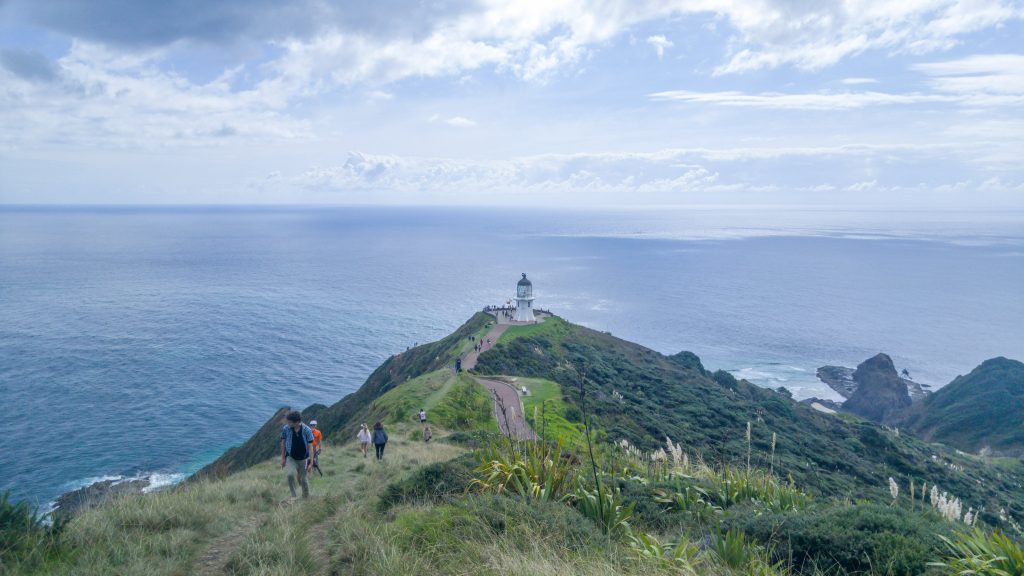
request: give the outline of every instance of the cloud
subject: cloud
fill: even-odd
[[[715,34],[727,35],[727,49],[715,73],[729,74],[788,65],[807,70],[817,70],[866,51],[925,53],[954,46],[962,36],[1024,18],[1024,7],[1012,0],[918,0],[911,2],[864,0],[854,5],[838,0],[794,3],[788,0],[704,0],[700,2],[637,0],[569,0],[561,2],[526,0],[511,3],[497,0],[361,2],[334,3],[310,0],[282,3],[265,0],[226,0],[210,4],[187,0],[169,0],[153,3],[114,0],[11,0],[0,9],[8,21],[27,21],[70,36],[112,46],[182,50],[194,45],[249,46],[236,52],[243,56],[265,45],[284,51],[267,68],[270,83],[294,96],[362,82],[377,86],[412,77],[458,77],[486,66],[525,80],[542,82],[556,71],[576,64],[620,34],[650,22],[687,22],[679,16],[691,16],[715,23]],[[647,38],[660,57],[673,43],[661,34]]]
[[[845,85],[858,85],[871,84],[878,83],[878,80],[873,78],[864,78],[853,77],[849,78],[844,78],[841,82]]]
[[[57,69],[53,62],[40,52],[36,51],[5,48],[0,50],[0,66],[20,78],[36,82],[54,82],[58,77]]]
[[[443,121],[450,126],[459,127],[473,127],[477,125],[476,121],[460,116],[454,116]]]
[[[920,0],[913,2],[896,2],[868,0],[857,3],[826,1],[813,4],[782,2],[765,2],[746,4],[727,13],[737,30],[736,52],[714,71],[718,74],[730,74],[790,65],[807,70],[818,70],[834,65],[843,59],[873,50],[919,54],[952,48],[965,35],[1024,18],[1024,6],[1010,0],[963,2],[952,0]]]
[[[965,94],[979,93],[1024,95],[1024,54],[990,54],[988,55],[976,55],[955,60],[917,64],[912,68],[929,76],[931,85],[938,91]]]
[[[431,123],[442,123],[454,127],[463,128],[474,127],[478,124],[471,119],[461,116],[456,116],[445,118],[438,114],[433,114],[427,121]]]
[[[679,149],[630,153],[547,154],[488,161],[350,153],[341,165],[316,167],[293,175],[253,181],[254,190],[273,195],[297,194],[323,201],[462,203],[537,203],[574,204],[597,202],[622,205],[650,203],[731,202],[815,202],[856,204],[870,196],[871,202],[914,203],[928,202],[933,190],[953,191],[958,182],[964,188],[954,198],[978,200],[970,195],[983,189],[1002,195],[1004,201],[1024,183],[1020,170],[1004,173],[1001,180],[978,170],[950,144],[925,147],[899,146],[856,146],[792,148]]]
[[[773,93],[750,94],[734,91],[712,92],[700,92],[681,90],[652,93],[648,96],[651,100],[714,104],[726,106],[772,109],[817,110],[848,110],[880,105],[909,105],[927,103],[957,103],[964,100],[960,96],[912,93],[908,94],[894,94],[878,92],[830,92],[785,94]]]
[[[659,59],[663,57],[666,49],[674,46],[673,42],[669,40],[663,35],[656,35],[647,37],[646,42],[654,47]]]
[[[48,66],[40,58],[4,58],[0,78],[5,87],[0,93],[0,121],[5,128],[0,133],[0,146],[12,148],[41,144],[111,149],[186,147],[209,144],[221,145],[228,140],[302,139],[309,135],[309,126],[306,121],[289,118],[280,109],[282,103],[257,92],[232,90],[230,79],[238,70],[228,71],[208,83],[194,84],[175,74],[160,71],[152,62],[160,57],[159,51],[128,54],[85,42],[74,42],[68,54]]]

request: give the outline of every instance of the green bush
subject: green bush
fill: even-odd
[[[525,554],[535,553],[538,541],[558,542],[559,549],[569,553],[595,552],[608,541],[588,522],[584,522],[569,506],[559,503],[534,500],[528,501],[483,493],[453,500],[451,504],[408,510],[398,516],[395,521],[400,546],[425,553],[433,564],[448,566],[454,561],[465,567],[484,564],[484,559],[480,555],[486,547],[500,540],[505,545]]]
[[[467,454],[453,460],[436,463],[418,468],[412,475],[390,484],[384,489],[379,502],[379,510],[385,511],[399,504],[416,502],[420,503],[441,501],[447,497],[465,492],[473,477],[473,472],[476,462],[472,454]]]
[[[46,560],[50,556],[58,552],[61,546],[60,536],[66,523],[59,519],[54,525],[48,526],[42,517],[32,510],[25,501],[11,502],[9,490],[0,494],[0,575],[4,572],[5,567],[12,567],[17,565],[32,566]]]
[[[792,559],[795,568],[804,571],[822,570],[827,572],[874,573],[909,576],[926,572],[930,562],[940,557],[943,551],[941,536],[949,533],[948,524],[930,512],[912,511],[877,504],[841,505],[812,507],[799,512],[792,512],[756,515],[744,514],[727,515],[725,523],[742,530],[757,541],[774,546],[778,559]]]

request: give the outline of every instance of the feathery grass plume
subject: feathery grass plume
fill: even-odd
[[[940,492],[937,486],[933,484],[930,494],[930,500],[931,504],[936,511],[948,521],[953,522],[963,522],[970,525],[977,521],[977,513],[972,513],[969,508],[970,518],[965,517],[962,508],[962,503],[959,498],[944,492]]]
[[[748,445],[747,462],[747,467],[749,471],[750,466],[751,452],[752,430],[752,424],[748,420],[746,430],[746,440]]]
[[[770,468],[770,472],[774,475],[774,457],[776,446],[777,436],[776,431],[772,433],[771,445]]]
[[[889,482],[889,490],[894,502],[898,499],[899,489],[897,482],[890,476],[888,480]]]

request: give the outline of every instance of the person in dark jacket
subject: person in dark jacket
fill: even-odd
[[[375,447],[376,457],[378,461],[382,460],[385,447],[388,440],[388,436],[380,422],[376,422],[374,426],[372,437],[373,443]]]

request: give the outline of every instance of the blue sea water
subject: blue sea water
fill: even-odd
[[[0,427],[9,455],[0,462],[0,487],[41,507],[62,492],[100,478],[155,473],[172,482],[247,438],[278,406],[333,402],[356,389],[388,355],[446,335],[484,305],[505,303],[522,271],[534,281],[538,304],[568,319],[670,353],[691,349],[712,369],[724,368],[766,387],[786,386],[798,397],[837,397],[813,375],[823,364],[853,365],[882,350],[918,380],[940,386],[992,356],[1024,357],[1024,213],[915,213],[697,209],[587,211],[427,208],[96,208],[4,208],[0,210],[0,404],[9,410]]]

